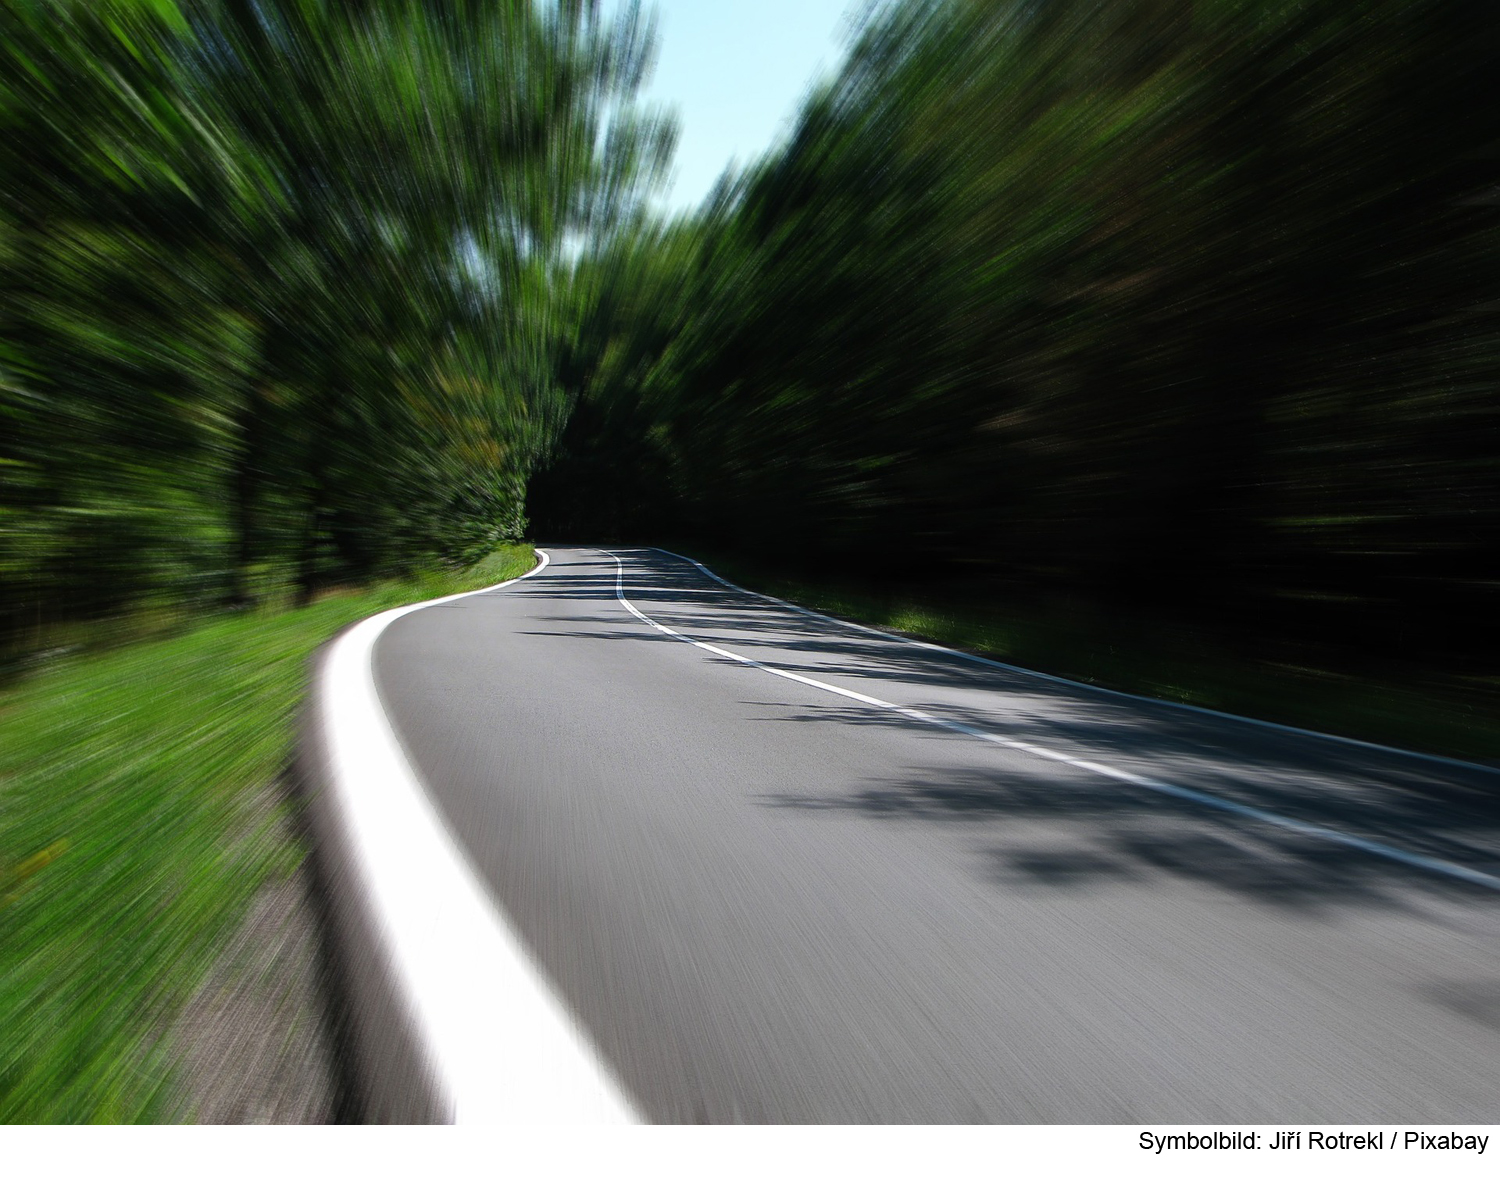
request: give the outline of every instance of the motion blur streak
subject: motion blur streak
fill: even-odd
[[[787,143],[726,182],[698,216],[621,237],[590,271],[598,293],[576,357],[587,384],[552,467],[533,482],[532,517],[552,535],[646,541],[669,527],[706,545],[911,584],[963,579],[976,598],[1102,618],[1104,635],[1142,617],[1209,630],[1238,653],[1304,668],[1399,666],[1395,681],[1451,676],[1456,696],[1493,695],[1500,504],[1500,129],[1500,7],[1487,0],[945,0],[878,5],[841,75],[810,98]]]
[[[628,14],[605,20],[591,4],[490,3],[486,0],[260,3],[249,0],[3,0],[0,4],[0,481],[0,641],[12,650],[46,643],[49,627],[115,615],[240,603],[479,557],[522,530],[526,478],[567,417],[555,357],[563,339],[566,244],[624,215],[671,146],[671,128],[635,114],[631,102],[651,47],[650,29]]]

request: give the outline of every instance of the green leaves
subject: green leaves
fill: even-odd
[[[629,104],[651,36],[633,15],[605,22],[592,5],[561,15],[540,4],[205,0],[101,0],[87,4],[0,1],[0,331],[6,373],[25,374],[26,398],[7,380],[2,458],[41,476],[0,486],[0,632],[15,635],[45,602],[47,616],[117,612],[163,598],[196,605],[247,594],[242,570],[278,567],[304,587],[473,556],[481,540],[517,534],[524,480],[566,414],[552,364],[565,328],[565,308],[548,287],[563,242],[625,215],[650,170],[641,164],[657,125],[632,118]],[[224,539],[195,575],[173,558],[179,536]],[[90,511],[108,497],[132,525],[123,548]],[[179,519],[154,515],[167,492]]]
[[[669,232],[645,228],[598,265],[622,277],[600,285],[598,317],[578,345],[580,411],[538,509],[587,531],[599,473],[620,485],[623,451],[649,479],[633,521],[605,505],[596,516],[624,534],[692,527],[719,543],[878,567],[895,538],[921,559],[1043,596],[1074,595],[1326,637],[1470,659],[1469,622],[1493,612],[1489,571],[1499,564],[1500,332],[1491,310],[1500,263],[1493,145],[1500,137],[1499,77],[1485,55],[1500,31],[1500,10],[1476,0],[1054,1],[908,0],[880,7],[837,80],[809,100],[789,142],[726,183],[692,221]]]

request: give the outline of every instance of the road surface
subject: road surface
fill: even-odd
[[[717,583],[689,562],[658,551],[549,547],[550,567],[524,582],[402,616],[375,643],[373,674],[388,716],[444,819],[558,993],[647,1119],[669,1122],[1464,1122],[1500,1121],[1500,774],[1097,693],[813,617]]]

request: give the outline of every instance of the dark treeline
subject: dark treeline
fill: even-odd
[[[634,108],[652,37],[633,10],[611,19],[591,0],[0,0],[0,649],[42,643],[53,622],[235,603],[475,557],[526,527],[557,537],[682,538],[868,575],[954,579],[989,596],[1192,622],[1251,643],[1326,641],[1473,670],[1491,660],[1500,531],[1500,7],[1486,0],[903,0],[874,6],[840,75],[811,96],[787,142],[723,185],[696,214],[663,224],[639,205],[670,149],[670,127]]]
[[[1491,660],[1500,540],[1500,6],[1485,0],[908,0],[878,9],[839,77],[810,98],[789,141],[719,190],[696,216],[620,234],[580,272],[588,309],[559,375],[582,399],[529,501],[539,532],[648,539],[666,532],[850,571],[954,574],[1001,594],[1188,619],[1251,643],[1329,641],[1471,670]]]
[[[54,621],[252,601],[271,593],[473,559],[522,529],[525,480],[564,424],[569,398],[559,382],[559,351],[572,320],[566,262],[581,242],[629,208],[670,147],[669,128],[632,110],[651,38],[633,12],[606,21],[594,3],[462,0],[2,0],[0,21],[0,648],[34,644]]]

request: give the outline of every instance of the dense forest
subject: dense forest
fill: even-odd
[[[670,157],[672,127],[634,104],[651,52],[650,22],[594,4],[418,0],[2,0],[0,21],[0,620],[13,647],[51,618],[224,604],[471,558],[525,529],[568,541],[685,539],[842,570],[962,579],[1001,598],[1060,599],[1189,618],[1248,639],[1323,637],[1469,671],[1491,662],[1500,547],[1500,8],[1490,0],[899,0],[870,7],[841,71],[809,96],[788,138],[681,218],[656,215],[646,199]]]
[[[651,537],[654,530],[823,568],[960,581],[1006,600],[1089,602],[1105,613],[1170,615],[1253,645],[1314,640],[1473,671],[1493,664],[1500,528],[1500,7],[1483,0],[909,0],[884,7],[863,30],[842,73],[809,99],[788,142],[725,184],[697,216],[620,233],[591,267],[592,296],[569,363],[583,398],[531,500],[538,527],[562,536]]]
[[[0,635],[22,647],[54,620],[231,604],[479,556],[521,531],[526,477],[564,425],[568,399],[558,380],[571,250],[627,211],[670,151],[671,129],[633,110],[651,40],[637,13],[605,21],[594,6],[461,0],[271,3],[254,0],[3,0],[0,20]]]

